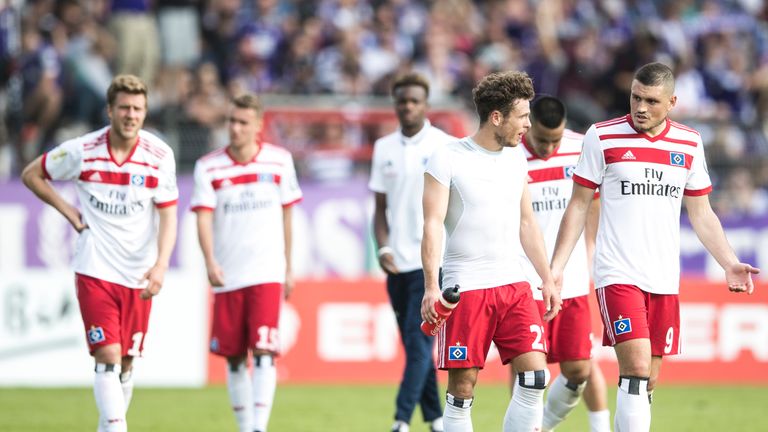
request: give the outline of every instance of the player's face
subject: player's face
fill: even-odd
[[[544,159],[549,158],[558,149],[564,133],[565,127],[565,121],[563,121],[559,127],[553,129],[548,128],[537,122],[532,122],[531,126],[526,136],[526,142],[537,156]]]
[[[523,137],[531,126],[529,118],[530,110],[530,105],[528,100],[517,100],[514,104],[513,108],[506,117],[503,117],[499,111],[495,111],[491,113],[491,120],[494,124],[499,123],[494,134],[496,142],[503,147],[514,147],[521,143]]]
[[[427,94],[424,88],[420,86],[413,85],[409,86],[398,87],[394,93],[394,98],[395,112],[402,129],[418,131],[422,126],[424,122],[428,105],[427,102]]]
[[[228,121],[228,125],[230,145],[237,148],[242,148],[256,143],[257,136],[261,129],[261,119],[255,109],[246,108],[232,107]]]
[[[663,85],[655,86],[648,86],[641,84],[638,80],[633,80],[631,87],[630,103],[631,115],[633,123],[636,129],[649,135],[654,136],[663,131],[666,125],[665,121],[669,113],[676,103],[676,96],[672,95],[672,90]]]
[[[114,103],[108,106],[108,116],[110,120],[111,130],[121,139],[126,141],[136,139],[140,130],[143,126],[147,112],[147,100],[145,95],[141,94],[134,94],[118,92],[115,98]]]

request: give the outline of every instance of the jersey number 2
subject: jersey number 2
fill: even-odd
[[[544,331],[543,327],[535,324],[531,324],[530,327],[530,331],[536,334],[536,338],[532,344],[532,349],[540,350],[545,351],[546,347],[545,341],[543,341],[543,337]]]

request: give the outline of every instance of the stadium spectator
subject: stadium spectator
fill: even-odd
[[[377,140],[374,146],[369,187],[375,193],[375,206],[373,222],[374,236],[379,247],[377,255],[380,266],[387,274],[387,291],[397,322],[406,355],[406,362],[396,400],[395,422],[391,431],[408,432],[413,412],[417,404],[421,407],[423,419],[430,424],[431,432],[443,431],[442,410],[438,393],[436,371],[433,358],[434,339],[422,333],[420,327],[421,320],[420,307],[424,289],[424,276],[420,256],[421,237],[423,230],[423,218],[421,202],[424,182],[424,166],[434,150],[456,139],[430,124],[426,116],[428,105],[429,83],[422,75],[411,73],[397,78],[392,85],[391,91],[400,129]]]
[[[117,75],[107,91],[109,126],[65,142],[31,162],[22,173],[23,183],[42,200],[60,212],[80,235],[74,262],[78,298],[89,349],[95,360],[94,394],[99,413],[99,431],[127,431],[126,415],[133,393],[132,363],[134,357],[141,355],[148,326],[152,298],[160,292],[176,237],[176,204],[178,196],[173,152],[163,141],[142,129],[147,110],[147,87],[136,76]],[[81,210],[65,201],[48,180],[75,180]]]
[[[229,145],[203,157],[195,164],[195,185],[191,205],[197,216],[197,229],[208,275],[215,296],[210,347],[211,352],[227,358],[227,384],[232,408],[241,432],[266,432],[278,378],[274,359],[280,352],[278,326],[282,300],[288,298],[293,290],[291,259],[292,233],[292,206],[302,199],[290,152],[258,139],[262,124],[262,105],[255,95],[247,93],[234,98],[229,115]],[[253,356],[253,372],[248,374],[248,352]]]
[[[531,431],[541,427],[543,411],[542,397],[549,379],[543,323],[520,261],[523,252],[529,257],[542,281],[543,298],[547,310],[543,320],[550,320],[558,313],[561,305],[558,292],[554,291],[543,240],[534,215],[527,184],[527,166],[523,152],[517,147],[529,126],[529,102],[534,96],[532,82],[524,72],[508,72],[489,75],[478,83],[473,93],[481,125],[475,134],[436,149],[426,167],[423,198],[424,224],[422,250],[425,290],[421,308],[422,319],[433,324],[437,316],[433,306],[440,296],[439,270],[445,231],[447,235],[442,280],[444,286],[460,286],[461,300],[438,335],[438,368],[448,371],[448,385],[444,415],[445,431],[472,431],[471,408],[479,372],[484,365],[491,341],[495,343],[503,364],[511,363],[517,376],[513,395],[504,418],[503,431]]]
[[[663,356],[680,354],[679,299],[680,210],[684,200],[693,227],[703,244],[724,270],[728,289],[734,292],[753,292],[751,275],[760,271],[739,261],[729,244],[717,217],[711,209],[708,196],[712,189],[704,158],[703,144],[697,131],[668,119],[668,115],[675,105],[674,76],[670,68],[660,63],[648,63],[636,71],[630,89],[630,114],[593,125],[585,135],[582,155],[574,173],[573,193],[561,225],[551,264],[553,275],[558,285],[562,287],[565,265],[583,229],[596,187],[601,189],[601,212],[596,247],[594,275],[604,326],[603,343],[614,347],[619,363],[619,387],[614,425],[617,431],[649,431],[651,420],[650,402],[659,374]]]
[[[109,29],[112,33],[117,43],[115,66],[116,73],[130,73],[138,76],[149,85],[154,85],[161,59],[161,52],[159,34],[155,15],[153,13],[149,0],[111,0],[110,5]]]
[[[550,431],[560,424],[577,404],[583,392],[592,431],[610,432],[610,413],[607,406],[605,380],[596,361],[591,361],[592,343],[591,315],[588,300],[590,285],[590,266],[599,215],[599,201],[596,194],[588,212],[585,233],[580,238],[566,268],[561,296],[563,303],[561,312],[549,322],[544,323],[548,363],[558,363],[561,373],[552,382],[546,397],[542,431]],[[535,216],[543,233],[548,257],[552,256],[558,229],[572,191],[571,173],[580,155],[583,136],[566,128],[566,108],[560,100],[551,96],[541,96],[531,104],[531,127],[523,138],[523,148],[528,161],[528,183]],[[533,290],[533,295],[543,315],[544,308],[539,279],[531,262],[523,254],[523,263]]]

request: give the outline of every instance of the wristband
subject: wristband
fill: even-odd
[[[381,258],[383,255],[388,254],[394,254],[394,252],[392,248],[388,246],[383,246],[378,249],[377,254],[378,258]]]

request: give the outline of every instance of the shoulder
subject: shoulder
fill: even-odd
[[[597,130],[623,130],[621,129],[631,128],[629,120],[629,115],[625,115],[623,116],[604,121],[596,123],[592,126]]]
[[[383,136],[377,139],[374,143],[374,147],[380,150],[388,148],[394,145],[401,145],[401,135],[399,131],[396,131],[389,134]]]
[[[674,121],[670,121],[670,128],[668,132],[666,141],[669,141],[674,143],[686,145],[694,147],[699,147],[702,142],[699,132],[692,128],[676,122]]]
[[[434,126],[430,125],[428,132],[430,139],[435,140],[439,140],[446,143],[459,140],[459,138],[453,136],[447,133],[441,129]]]
[[[173,159],[173,151],[167,143],[156,135],[148,131],[142,129],[139,134],[139,148],[149,155],[159,160]]]
[[[283,164],[287,164],[292,163],[293,157],[290,151],[281,146],[265,142],[261,143],[262,147],[257,158],[257,162],[269,162]]]
[[[564,132],[560,147],[557,153],[568,153],[577,152],[581,151],[583,144],[584,139],[584,135],[567,129]]]
[[[228,164],[230,162],[228,157],[226,154],[226,148],[219,148],[208,153],[204,155],[197,159],[195,166],[196,171],[199,170],[207,170],[212,167],[224,164]]]

